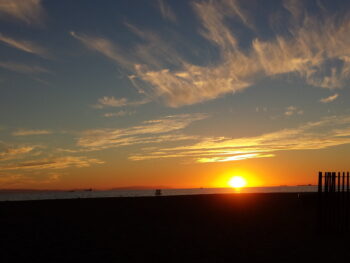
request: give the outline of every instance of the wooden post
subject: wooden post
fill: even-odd
[[[322,232],[323,230],[324,223],[323,214],[323,201],[322,194],[323,196],[322,189],[323,189],[322,186],[323,173],[321,172],[319,172],[318,183],[318,219],[317,224],[318,222],[318,231]]]
[[[336,172],[333,172],[332,177],[332,187],[331,192],[335,192],[336,190]]]
[[[349,189],[349,172],[347,172],[347,176],[345,177],[347,177],[346,182],[347,185],[346,190],[347,188],[346,193],[346,210],[345,215],[346,213],[345,219],[346,223],[345,230],[347,231],[349,230],[349,226],[350,222],[349,221],[350,209],[349,204],[350,206]]]
[[[350,230],[350,172],[340,172],[318,172],[318,197],[319,229],[322,233],[348,235]]]
[[[336,210],[335,217],[335,230],[338,232],[342,231],[341,230],[341,198],[340,193],[341,185],[341,174],[342,173],[338,172],[337,189],[335,192],[336,196],[335,203],[332,205],[334,205]]]
[[[324,229],[326,231],[328,231],[329,222],[330,218],[329,211],[329,196],[331,180],[331,174],[330,172],[326,172],[325,183],[325,189],[324,198],[323,211]]]
[[[318,193],[322,193],[322,172],[319,172],[318,185]]]
[[[336,222],[336,208],[334,205],[334,204],[336,200],[335,194],[336,190],[336,172],[332,172],[332,185],[330,197],[330,205],[329,203],[330,209],[329,211],[330,215],[330,227],[331,231],[334,231],[334,227]]]
[[[341,232],[347,231],[346,230],[347,226],[346,228],[347,222],[346,217],[347,203],[345,197],[345,191],[344,193],[345,185],[345,172],[343,172],[342,175],[342,185],[341,200]]]

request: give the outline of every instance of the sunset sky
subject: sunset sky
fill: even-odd
[[[107,189],[118,187],[169,187],[178,188],[227,186],[228,179],[235,175],[245,176],[249,186],[287,185],[316,183],[317,171],[349,169],[350,150],[350,1],[332,0],[303,1],[255,0],[119,0],[0,0],[0,188],[66,189],[81,188]]]

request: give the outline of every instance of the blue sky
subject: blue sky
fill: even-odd
[[[299,167],[304,157],[297,156],[306,150],[312,160],[326,165],[325,169],[346,168],[346,161],[337,162],[340,154],[349,153],[350,131],[349,97],[350,55],[350,11],[348,1],[281,1],[197,0],[190,1],[152,0],[135,1],[51,0],[0,0],[0,188],[64,188],[94,186],[98,187],[136,185],[163,185],[181,187],[204,185],[211,186],[217,174],[211,171],[240,168],[257,170],[266,164],[270,167],[284,159],[301,177],[286,176],[285,182],[303,182],[312,180],[310,173],[317,171],[318,167]],[[262,173],[254,175],[261,184],[284,183],[283,178],[274,181]],[[181,175],[163,175],[181,166]],[[193,181],[188,179],[194,168],[197,172]],[[322,150],[330,151],[321,158],[319,154]]]

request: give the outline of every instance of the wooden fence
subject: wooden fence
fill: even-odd
[[[349,232],[349,228],[350,224],[349,220],[350,210],[350,189],[349,172],[319,172],[318,186],[319,204],[319,216],[320,230],[322,233],[335,234],[340,234]]]

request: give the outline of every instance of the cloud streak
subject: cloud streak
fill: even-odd
[[[46,49],[30,41],[11,38],[0,33],[0,41],[4,43],[10,47],[15,48],[24,52],[25,52],[37,55],[46,58],[50,57]]]
[[[20,146],[18,147],[10,146],[0,142],[0,161],[4,161],[11,160],[24,157],[25,156],[32,153],[38,147],[34,146]]]
[[[103,116],[108,118],[113,117],[120,117],[133,115],[136,112],[132,111],[128,111],[122,110],[121,111],[108,113],[103,114]]]
[[[329,103],[335,101],[339,96],[340,95],[336,93],[336,94],[330,96],[325,98],[323,98],[319,101],[322,103]]]
[[[105,96],[99,99],[98,98],[98,103],[92,106],[95,108],[100,109],[102,109],[108,107],[118,107],[133,106],[137,106],[149,103],[151,101],[150,100],[146,98],[142,100],[136,101],[130,101],[126,98],[116,98],[112,96],[111,97]]]
[[[91,50],[95,51],[120,64],[126,68],[130,68],[134,67],[128,56],[125,56],[125,51],[124,51],[114,43],[105,38],[99,37],[94,37],[83,34],[77,34],[77,33],[73,31],[69,33],[71,36],[80,41],[88,48]]]
[[[46,15],[41,3],[41,0],[0,0],[0,17],[1,19],[18,21],[30,25],[36,25],[34,26],[42,25],[45,19]]]
[[[72,156],[66,156],[68,157],[46,158],[37,160],[20,162],[18,163],[14,163],[0,166],[0,170],[35,170],[54,169],[77,168],[89,167],[94,164],[103,164],[104,162],[100,160],[92,158]]]
[[[158,0],[158,6],[160,11],[163,18],[170,21],[174,23],[177,22],[177,18],[175,14],[171,8],[165,0]]]
[[[22,136],[39,135],[43,135],[52,134],[52,131],[46,130],[27,130],[21,129],[23,130],[18,130],[12,133],[13,136]]]
[[[18,64],[20,63],[11,62],[5,61],[7,62],[1,62],[0,60],[0,67],[8,70],[20,73],[29,74],[36,74],[47,73],[51,73],[50,71],[45,68],[38,66],[34,65]]]
[[[294,129],[286,129],[253,137],[238,138],[234,139],[223,137],[201,138],[198,143],[168,148],[158,148],[144,151],[144,153],[131,155],[128,159],[136,161],[152,159],[183,157],[195,159],[198,162],[215,162],[230,161],[256,158],[273,157],[275,153],[280,151],[325,149],[331,147],[350,143],[350,116],[334,116],[321,119],[320,121],[307,123]]]
[[[226,157],[220,157],[202,158],[198,158],[197,161],[198,163],[202,163],[221,162],[236,161],[249,159],[256,158],[265,158],[272,157],[276,156],[273,154],[266,154],[254,153],[250,153],[252,154],[247,154],[237,155]]]
[[[185,128],[192,123],[196,121],[202,120],[208,117],[206,114],[184,114],[178,115],[168,116],[160,119],[145,121],[140,125],[122,129],[108,129],[88,130],[82,133],[82,136],[78,139],[77,146],[88,148],[95,150],[137,144],[157,143],[169,141],[173,141],[186,140],[196,138],[195,136],[189,136],[178,134],[167,135],[167,133],[179,131]]]
[[[220,54],[217,62],[210,61],[205,65],[197,65],[190,62],[177,53],[175,48],[154,33],[142,31],[131,25],[127,25],[134,33],[143,39],[145,43],[134,46],[132,52],[122,52],[122,49],[106,39],[95,37],[89,37],[72,33],[73,36],[83,42],[89,48],[97,51],[133,72],[131,81],[138,89],[151,94],[155,98],[160,97],[169,107],[178,107],[197,103],[217,98],[229,93],[240,92],[267,77],[273,77],[285,74],[293,74],[305,80],[308,85],[331,89],[343,87],[350,76],[350,34],[350,18],[348,14],[335,18],[331,15],[319,17],[308,14],[301,1],[284,1],[284,7],[289,13],[290,23],[287,34],[277,34],[267,39],[260,39],[258,33],[247,48],[241,48],[239,38],[230,22],[237,21],[243,26],[250,28],[256,33],[259,29],[249,12],[242,7],[242,1],[217,0],[219,1],[210,1],[194,2],[193,8],[201,24],[200,34],[217,48]],[[134,56],[121,55],[129,53]]]
[[[285,112],[284,113],[285,116],[299,115],[303,115],[304,113],[304,111],[297,108],[298,107],[292,106],[288,106],[290,107],[287,107]]]

